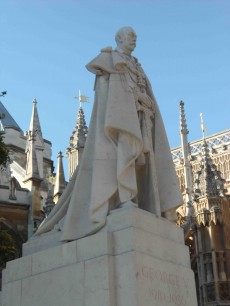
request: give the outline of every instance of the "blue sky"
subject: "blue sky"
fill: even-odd
[[[23,130],[28,130],[32,107],[32,99],[36,98],[44,138],[52,141],[55,164],[57,153],[61,150],[64,154],[68,144],[69,138],[75,125],[79,104],[74,98],[80,89],[89,99],[89,103],[83,105],[88,125],[93,103],[93,94],[94,76],[86,70],[85,65],[99,53],[101,48],[108,46],[115,46],[114,35],[120,27],[128,25],[133,27],[137,34],[137,47],[133,54],[138,58],[149,78],[162,113],[171,147],[180,146],[179,127],[179,102],[182,98],[185,104],[190,141],[201,138],[200,119],[199,113],[203,113],[208,135],[230,128],[229,120],[230,108],[230,0],[224,0],[118,0],[81,0],[0,0],[0,91],[8,90],[8,94],[1,100]]]

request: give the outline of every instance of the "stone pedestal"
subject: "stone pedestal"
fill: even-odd
[[[31,242],[27,251],[28,255],[14,261],[9,262],[3,276],[2,306],[39,306],[50,305],[61,306],[65,305],[72,306],[197,306],[194,277],[190,264],[188,248],[184,244],[183,231],[165,219],[159,218],[152,214],[134,207],[114,210],[108,218],[107,226],[99,233],[79,240],[51,247],[43,251],[32,253],[33,248]]]

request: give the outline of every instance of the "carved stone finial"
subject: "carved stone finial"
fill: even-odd
[[[203,140],[202,153],[200,163],[200,164],[196,173],[195,188],[195,192],[198,198],[200,197],[221,196],[225,196],[226,191],[224,187],[224,184],[225,180],[221,177],[220,173],[212,162],[209,151],[209,148],[207,143],[205,139]]]
[[[183,156],[183,162],[185,177],[185,192],[186,212],[186,217],[190,217],[194,212],[193,206],[191,205],[192,201],[193,185],[192,180],[193,182],[192,175],[192,170],[190,160],[191,160],[190,156],[190,151],[187,134],[189,133],[187,126],[184,107],[184,102],[180,100],[180,128],[181,134],[180,132],[182,148]]]
[[[62,158],[63,158],[62,152],[60,150],[57,157],[58,159],[58,160],[56,176],[54,187],[54,201],[56,202],[59,198],[63,192],[66,186],[64,171]]]
[[[206,129],[203,118],[203,115],[204,114],[200,113],[201,127],[202,131],[203,139],[205,139]]]
[[[62,152],[63,151],[59,151],[58,154],[59,155],[56,157],[61,158],[63,157]]]
[[[78,113],[77,123],[75,128],[70,138],[69,146],[66,150],[70,149],[70,150],[74,148],[84,148],[86,139],[87,138],[88,128],[86,125],[86,123],[83,109],[80,106]]]
[[[187,128],[186,118],[185,116],[184,103],[181,99],[180,104],[180,130],[182,134],[188,134],[189,132]]]

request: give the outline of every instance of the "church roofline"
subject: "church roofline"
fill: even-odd
[[[219,136],[230,133],[230,129],[228,129],[223,131],[222,131],[205,137],[206,141],[207,141],[211,138],[217,138],[217,136]],[[203,142],[203,138],[200,138],[196,140],[190,142],[190,146],[191,145],[198,143]],[[170,150],[173,151],[181,148],[181,146],[177,146],[173,148]],[[230,143],[230,138],[229,141]]]
[[[211,136],[205,137],[207,143],[209,147],[213,147],[216,148],[229,144],[230,146],[230,129],[210,135]],[[189,143],[191,154],[191,155],[195,155],[201,152],[203,143],[203,138],[200,138],[200,139],[190,142]],[[181,145],[172,149],[171,150],[173,161],[176,162],[180,160],[180,158],[183,158],[183,154]]]
[[[1,101],[0,103],[0,114],[4,114],[5,116],[5,117],[1,119],[2,124],[4,129],[7,128],[12,128],[19,131],[19,132],[23,133],[23,131],[22,130],[14,119],[5,107]]]
[[[44,142],[49,144],[52,145],[52,142],[48,140],[43,138],[43,140]]]

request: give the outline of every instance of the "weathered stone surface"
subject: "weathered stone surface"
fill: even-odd
[[[127,208],[130,212],[126,213],[125,212],[126,207],[112,211],[112,212],[108,219],[107,225],[108,231],[114,232],[124,228],[133,227],[138,228],[145,231],[171,240],[177,242],[181,242],[184,238],[183,231],[176,226],[172,226],[172,223],[164,218],[159,217],[144,210],[137,209],[134,205]]]
[[[105,255],[86,261],[85,264],[85,302],[84,306],[100,305],[101,306],[116,306],[114,292],[115,288],[114,286],[113,263],[113,257],[109,255]]]
[[[32,257],[30,256],[25,256],[27,257],[23,257],[16,260],[11,261],[7,263],[7,269],[5,272],[4,277],[6,283],[11,282],[22,279],[22,278],[29,277],[32,273]]]
[[[23,245],[23,256],[24,256],[37,252],[44,250],[60,245],[62,245],[62,243],[60,240],[60,232],[58,231],[52,231],[44,235],[38,239],[38,237],[33,238],[28,241],[24,244]]]
[[[9,263],[4,273],[3,290],[3,306],[22,306],[39,306],[50,305],[61,306],[65,305],[74,306],[196,306],[196,298],[194,276],[190,266],[188,250],[184,244],[182,232],[176,225],[162,218],[157,218],[152,214],[132,206],[119,209],[109,216],[107,226],[100,232],[94,235],[31,254],[22,258]]]
[[[17,281],[8,283],[3,285],[2,296],[2,306],[16,306],[21,305],[21,280]]]
[[[82,262],[77,264],[65,266],[61,268],[57,268],[46,272],[34,275],[32,277],[23,279],[22,281],[22,285],[21,304],[18,303],[17,305],[29,306],[34,305],[32,306],[57,305],[55,306],[64,305],[72,306],[79,305],[84,305],[84,263]],[[8,306],[9,304],[5,304]]]

